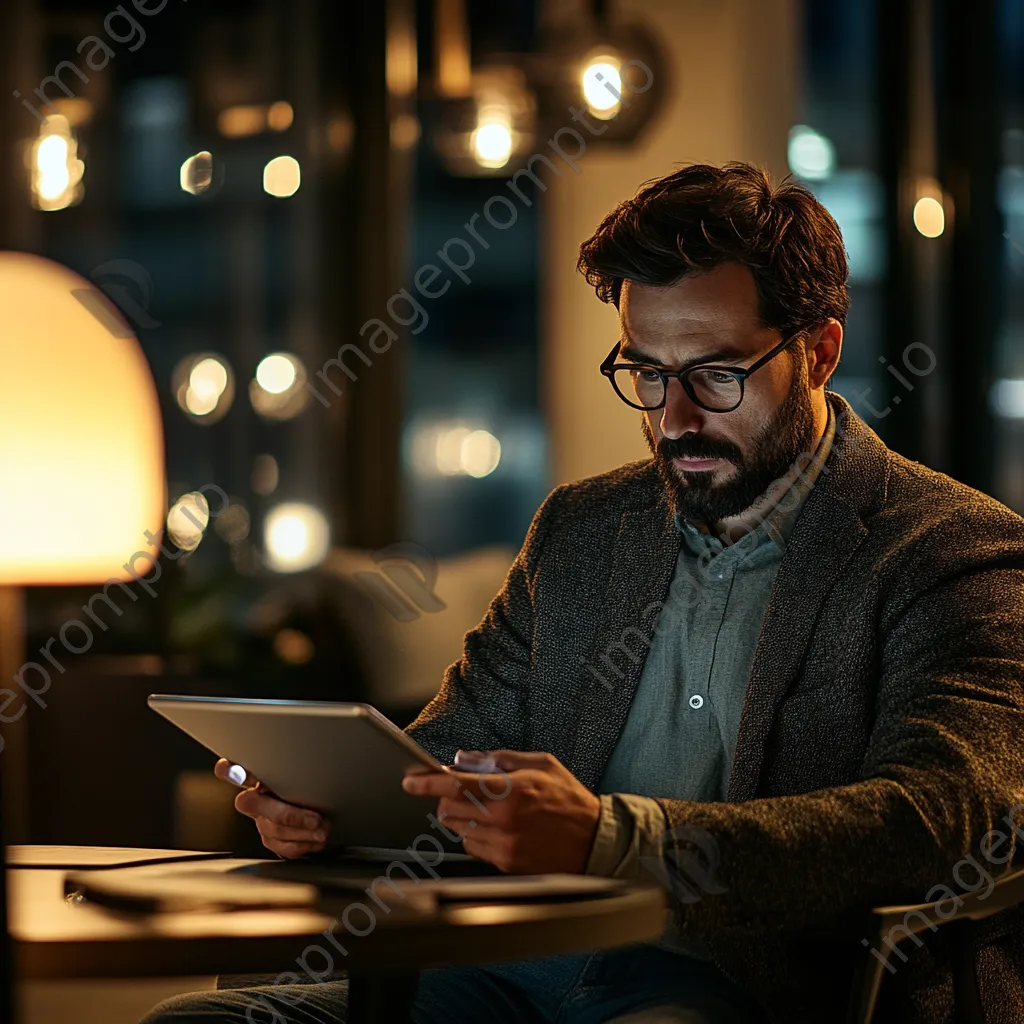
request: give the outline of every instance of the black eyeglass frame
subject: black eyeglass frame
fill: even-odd
[[[678,380],[691,400],[701,408],[714,413],[725,413],[733,411],[741,404],[745,395],[745,382],[752,374],[765,365],[804,333],[807,328],[800,328],[791,333],[749,367],[725,367],[712,364],[700,364],[675,372],[648,364],[634,363],[617,363],[613,361],[618,354],[622,344],[620,339],[602,363],[600,369],[602,374],[609,378],[615,392],[625,403],[640,411],[654,411],[664,407],[667,401],[668,381],[673,378]],[[740,394],[736,404],[727,409],[710,408],[699,399],[689,381],[689,375],[699,370],[711,370],[733,376],[739,384]],[[659,405],[652,406],[639,405],[623,394],[615,380],[615,373],[617,369],[644,370],[657,373],[661,379],[665,396]]]

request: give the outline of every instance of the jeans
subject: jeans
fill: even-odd
[[[500,1024],[600,1024],[607,1022],[641,1024],[760,1024],[763,1018],[756,1005],[712,965],[646,944],[594,955],[562,955],[487,967],[443,968],[424,971],[420,976],[411,1015],[414,1024],[474,1024],[483,1020]],[[143,1024],[345,1024],[348,984],[342,980],[310,985],[274,986],[176,996],[154,1008]]]

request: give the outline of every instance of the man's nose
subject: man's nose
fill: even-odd
[[[661,431],[664,436],[671,439],[677,439],[687,433],[700,433],[706,422],[706,412],[692,401],[678,379],[669,379],[666,395],[666,401],[661,422]]]

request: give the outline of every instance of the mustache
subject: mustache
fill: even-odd
[[[670,461],[675,458],[721,458],[737,464],[741,461],[741,454],[736,446],[723,441],[716,441],[698,436],[690,438],[669,439],[664,437],[657,443],[657,454],[660,459]]]

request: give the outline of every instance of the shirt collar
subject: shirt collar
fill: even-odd
[[[831,403],[827,403],[827,420],[825,429],[812,455],[801,455],[788,472],[774,482],[756,503],[738,515],[719,523],[719,533],[725,532],[734,542],[727,546],[705,527],[677,515],[676,525],[684,541],[694,554],[723,553],[733,547],[754,550],[767,540],[777,553],[784,550],[808,495],[830,454],[835,434],[835,421]],[[755,543],[741,543],[741,539],[751,535]]]

